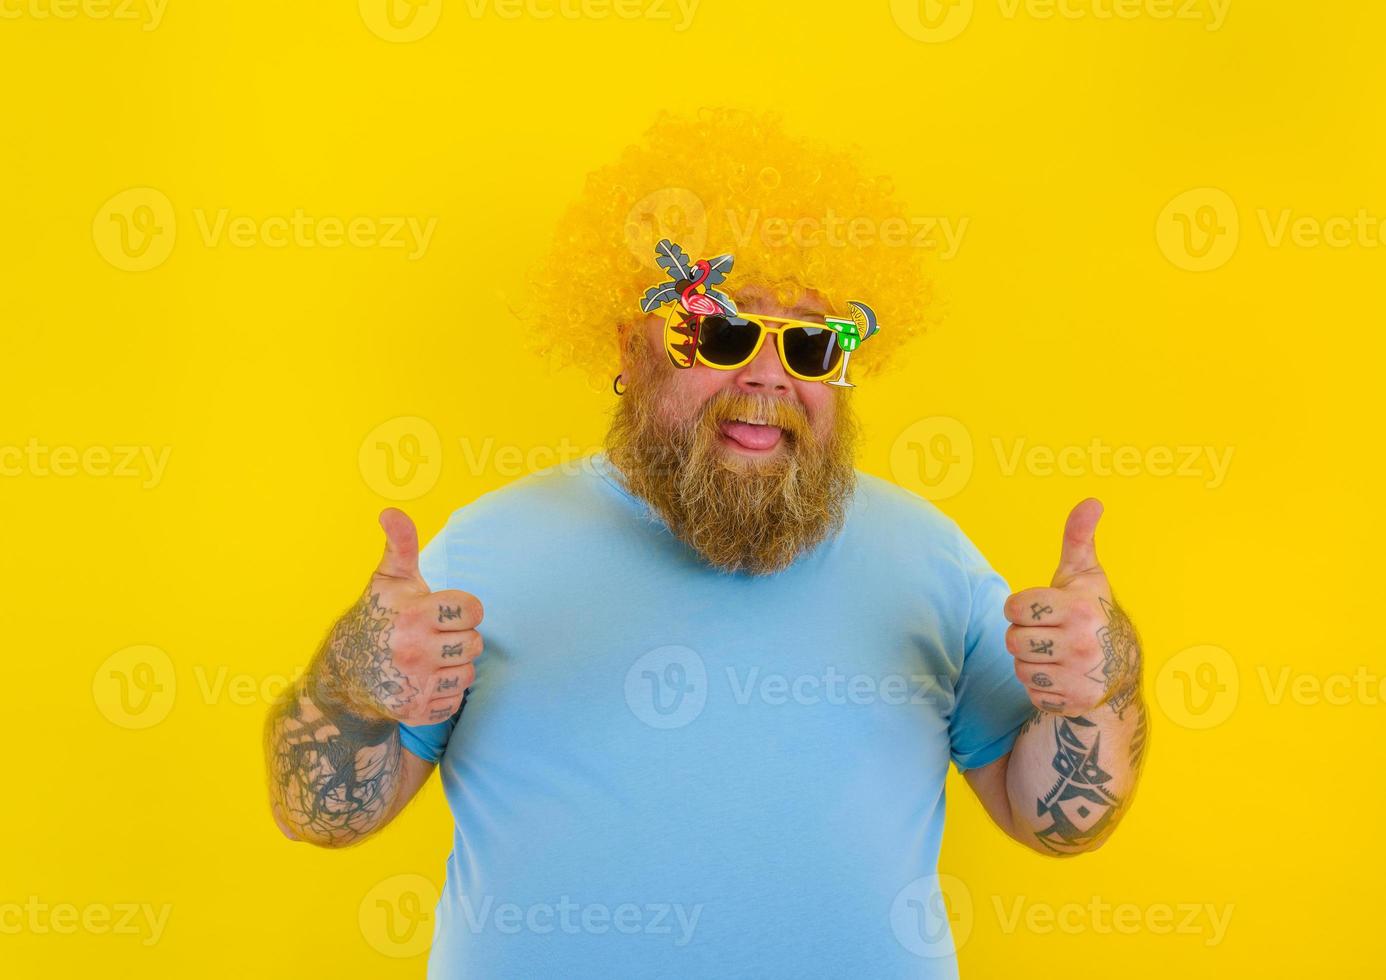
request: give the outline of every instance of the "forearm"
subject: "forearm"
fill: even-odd
[[[388,719],[366,718],[337,698],[323,681],[321,657],[273,706],[266,724],[265,745],[271,803],[280,826],[296,838],[326,847],[343,847],[360,841],[388,823],[396,811],[402,776],[402,753],[398,723]]]
[[[1035,710],[1017,738],[1007,765],[1006,784],[1012,819],[1011,836],[1040,852],[1055,855],[1072,855],[1101,847],[1130,807],[1140,775],[1147,735],[1147,710],[1138,687],[1127,696],[1115,698],[1073,717]]]

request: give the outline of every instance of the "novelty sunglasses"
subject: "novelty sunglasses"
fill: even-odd
[[[838,341],[843,322],[842,318],[796,319],[747,313],[695,315],[674,305],[666,321],[664,335],[666,351],[676,368],[690,368],[697,362],[718,370],[733,370],[745,366],[757,356],[768,335],[776,335],[779,359],[787,373],[802,381],[822,381],[844,387],[852,387],[842,377],[845,373],[844,345]],[[844,369],[836,381],[827,380],[840,368]]]

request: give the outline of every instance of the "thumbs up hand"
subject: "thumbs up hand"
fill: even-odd
[[[361,598],[333,627],[312,676],[315,702],[335,706],[334,714],[346,714],[369,723],[401,722],[412,725],[431,724],[446,720],[459,709],[465,691],[475,678],[474,661],[483,649],[482,639],[476,628],[484,613],[478,597],[460,590],[431,591],[420,573],[417,530],[409,517],[397,508],[386,508],[379,517],[386,537],[385,551]]]
[[[1067,518],[1059,564],[1049,587],[1027,589],[1009,596],[1004,612],[1011,625],[1006,634],[1006,647],[1015,658],[1015,670],[1034,704],[1040,711],[1076,716],[1108,703],[1120,718],[1139,689],[1141,661],[1139,643],[1129,619],[1114,602],[1108,580],[1097,559],[1094,540],[1095,529],[1103,511],[1100,501],[1090,498],[1077,504]]]

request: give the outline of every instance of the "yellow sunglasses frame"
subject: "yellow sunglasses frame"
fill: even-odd
[[[798,326],[837,333],[827,324],[789,318],[739,312],[734,317],[758,324],[761,333],[748,356],[734,365],[713,364],[703,357],[700,349],[695,349],[693,362],[683,365],[679,361],[674,350],[687,339],[675,330],[675,326],[684,326],[702,317],[687,313],[675,303],[671,309],[664,328],[664,339],[666,352],[676,367],[682,369],[690,368],[697,362],[716,370],[737,370],[755,359],[770,333],[777,336],[776,351],[782,366],[787,373],[799,380],[814,382],[826,382],[841,371],[842,357],[823,376],[806,376],[789,365],[783,348],[782,335],[787,328]],[[840,352],[844,358],[847,354],[839,346]]]

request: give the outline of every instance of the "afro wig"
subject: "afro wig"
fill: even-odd
[[[929,249],[914,242],[912,216],[895,196],[889,178],[864,175],[851,148],[788,135],[778,115],[727,109],[701,109],[693,119],[665,112],[616,162],[588,174],[582,193],[559,220],[551,251],[536,265],[517,315],[528,324],[541,354],[557,365],[584,370],[594,388],[607,387],[619,361],[618,328],[644,319],[639,303],[645,291],[666,277],[655,261],[655,243],[668,237],[696,259],[731,253],[736,265],[721,288],[737,300],[739,291],[757,285],[789,307],[811,289],[829,306],[822,313],[846,314],[848,300],[864,301],[877,312],[882,328],[850,363],[854,380],[879,374],[907,341],[924,331],[931,291],[925,265]]]

